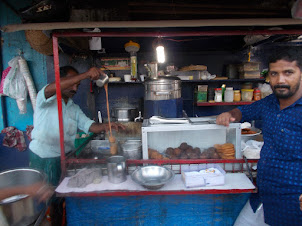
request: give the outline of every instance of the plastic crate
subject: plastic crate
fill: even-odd
[[[82,135],[86,133],[83,132],[79,132],[79,134],[78,132],[79,138],[76,138],[75,141],[74,146],[75,144],[75,149],[77,149],[79,150],[77,150],[76,155],[78,155],[85,146],[81,147],[83,148],[78,149],[79,147],[83,144],[87,142],[87,141],[91,139],[91,138],[94,134],[93,133],[89,133],[88,136],[82,138]]]

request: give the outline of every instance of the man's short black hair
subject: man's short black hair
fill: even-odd
[[[60,78],[63,78],[67,76],[65,75],[67,75],[69,71],[73,71],[77,73],[79,72],[73,67],[71,66],[62,66],[64,67],[60,67]]]
[[[274,63],[279,60],[284,60],[290,62],[296,61],[297,62],[297,66],[302,70],[302,53],[301,49],[297,48],[289,47],[280,47],[282,48],[277,48],[271,52],[273,53],[271,55],[269,58],[269,62],[267,63]]]

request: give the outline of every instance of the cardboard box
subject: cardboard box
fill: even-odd
[[[243,71],[245,72],[240,72],[240,78],[246,79],[253,78],[260,78],[260,71]]]
[[[260,71],[260,62],[245,62],[241,64],[238,67],[239,72],[254,71]]]
[[[224,185],[225,183],[225,176],[226,172],[220,167],[220,165],[213,163],[215,164],[210,163],[212,164],[196,164],[186,165],[182,166],[182,172],[181,172],[184,183],[187,188],[206,186],[215,186]],[[209,170],[210,169],[214,169],[218,171],[218,173],[205,173],[201,171]]]
[[[101,65],[102,69],[107,70],[130,70],[130,58],[123,58],[112,57],[108,58],[101,58]]]

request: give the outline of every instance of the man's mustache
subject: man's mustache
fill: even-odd
[[[288,85],[276,85],[275,84],[274,89],[279,88],[283,88],[290,89],[290,86]]]

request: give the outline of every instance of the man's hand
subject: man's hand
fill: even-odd
[[[91,80],[96,80],[100,78],[100,75],[105,74],[102,70],[96,67],[94,67],[90,68],[87,72],[84,73],[88,75]]]
[[[236,120],[232,115],[231,113],[227,112],[220,114],[216,119],[216,124],[220,125],[229,126],[230,122],[234,122]]]
[[[32,196],[36,197],[39,201],[40,202],[44,201],[45,202],[53,195],[54,191],[54,190],[52,187],[45,183],[35,183],[35,184],[27,186],[24,189],[25,193],[31,196]]]
[[[111,122],[111,126],[112,130],[119,131],[121,128],[121,130],[125,130],[126,128],[125,126],[119,123]],[[106,132],[109,131],[109,125],[107,122],[105,125],[104,123],[105,129]]]
[[[233,122],[238,121],[238,122],[242,119],[242,115],[241,111],[237,108],[234,109],[228,112],[223,113],[218,116],[217,116],[216,120],[216,124],[220,125],[229,126],[230,123]]]
[[[94,123],[90,126],[89,131],[95,133],[99,133],[103,131],[104,131],[108,132],[109,130],[109,125],[108,123],[102,124],[98,123]],[[125,126],[119,123],[111,122],[111,126],[113,130],[118,131],[121,129],[121,130],[125,130],[126,128]]]
[[[300,204],[300,209],[302,212],[302,193],[299,198]]]

